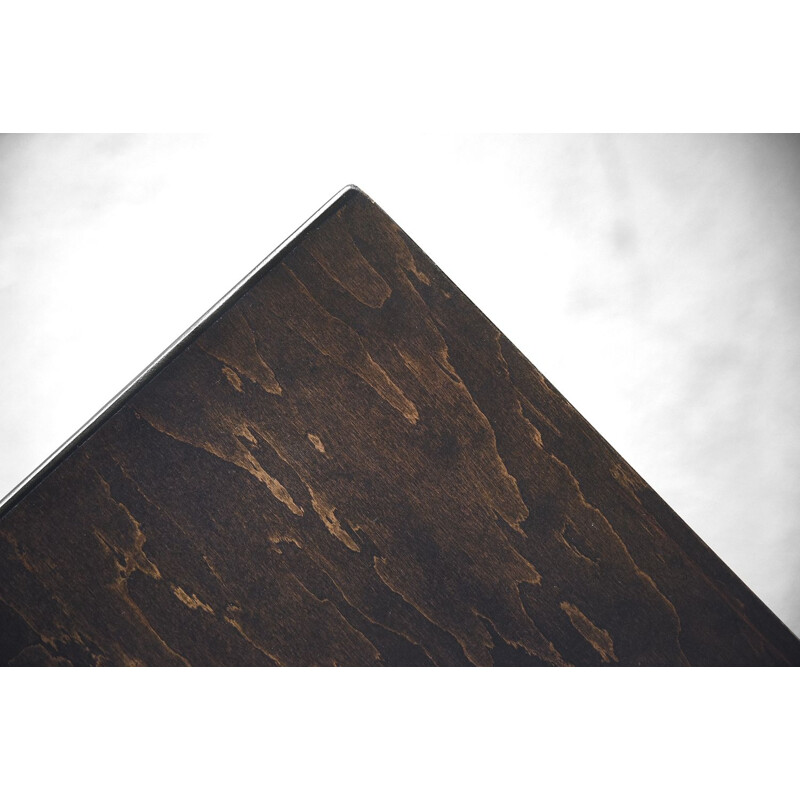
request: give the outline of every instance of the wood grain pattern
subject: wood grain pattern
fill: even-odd
[[[392,221],[362,193],[352,189],[271,264],[211,323],[50,471],[7,505],[0,520],[0,611],[3,661],[12,664],[473,665],[800,664],[800,643]]]

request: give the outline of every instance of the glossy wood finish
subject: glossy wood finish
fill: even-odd
[[[3,660],[15,664],[257,664],[453,665],[782,664],[800,662],[800,643],[397,226],[363,194],[352,189],[257,276],[224,311],[52,469],[8,504],[0,521],[0,612]]]

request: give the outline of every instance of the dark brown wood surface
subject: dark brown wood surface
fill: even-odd
[[[397,226],[362,193],[351,189],[250,282],[231,303],[52,467],[5,504],[0,522],[0,618],[3,662],[12,664],[473,665],[567,665],[798,664],[800,643]]]

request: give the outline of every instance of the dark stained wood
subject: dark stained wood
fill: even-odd
[[[53,467],[7,503],[0,521],[0,616],[3,662],[12,664],[471,665],[800,664],[800,643],[402,231],[362,193],[352,189],[258,275],[220,315]]]

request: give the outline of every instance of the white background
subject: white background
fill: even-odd
[[[218,139],[0,141],[0,405],[2,484],[8,488],[342,184],[360,182],[682,515],[797,630],[797,553],[791,517],[797,471],[796,390],[796,144],[762,139],[600,140],[483,136],[484,131],[587,130],[798,130],[796,10],[782,1],[538,2],[272,3],[145,0],[133,5],[84,0],[3,4],[0,28],[0,127],[10,130],[194,130],[222,132]],[[3,789],[9,797],[487,797],[779,797],[796,793],[795,732],[800,700],[794,673],[757,670],[500,670],[60,671],[8,670],[1,674]]]
[[[332,130],[324,136],[268,131],[255,135],[6,137],[0,140],[0,342],[0,489],[10,490],[332,194],[349,182],[357,183],[395,219],[696,531],[788,625],[800,632],[800,529],[800,414],[800,137],[707,135],[703,136],[424,135]]]

